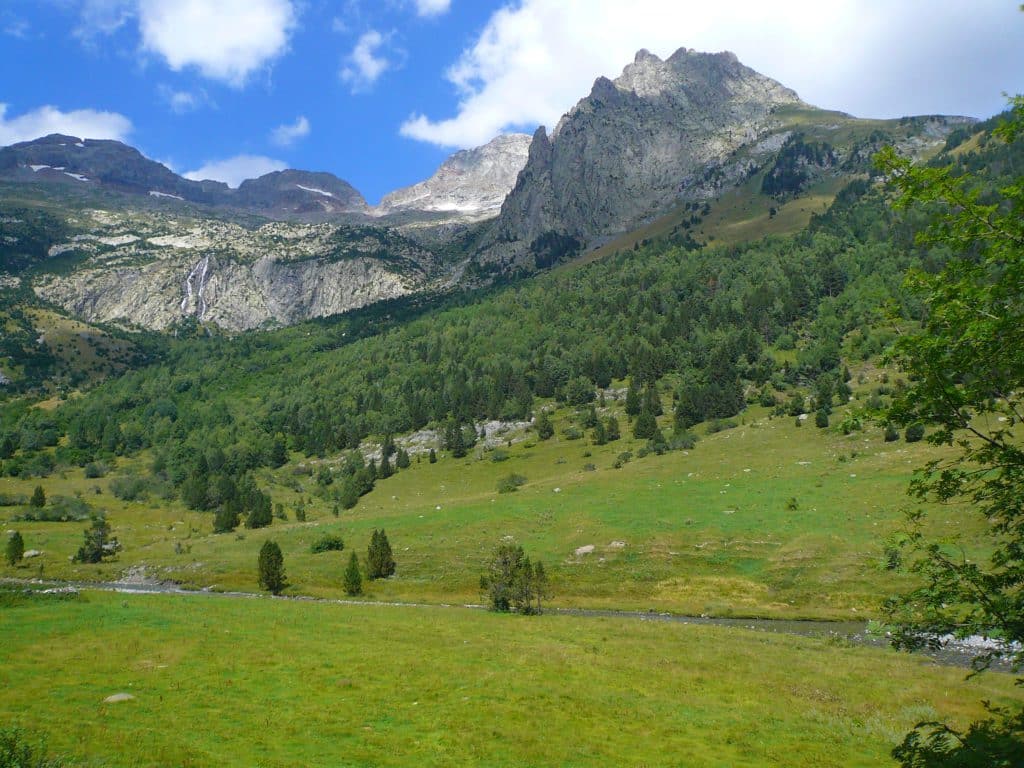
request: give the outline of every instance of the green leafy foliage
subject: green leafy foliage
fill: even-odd
[[[261,547],[258,558],[258,579],[259,587],[276,595],[285,589],[287,585],[285,576],[283,555],[279,545],[271,540],[267,540]]]
[[[543,564],[539,561],[534,565],[526,555],[522,547],[507,539],[500,543],[493,552],[486,574],[482,576],[480,584],[492,610],[503,612],[515,611],[524,614],[541,613],[544,600],[550,599],[550,587]]]

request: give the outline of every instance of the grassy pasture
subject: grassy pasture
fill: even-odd
[[[981,698],[1004,703],[1015,695],[1009,676],[993,673],[966,682],[964,672],[886,650],[847,647],[819,640],[726,629],[627,620],[545,616],[534,619],[458,609],[350,606],[257,599],[88,593],[69,603],[30,602],[0,610],[0,718],[48,736],[48,749],[90,766],[285,766],[512,765],[874,766],[890,764],[888,751],[917,720],[943,717],[962,723],[979,715]],[[135,700],[105,705],[104,698],[125,691]]]
[[[384,481],[354,509],[333,518],[329,501],[317,497],[314,479],[293,473],[301,459],[260,477],[276,501],[284,502],[290,520],[259,531],[212,535],[212,515],[185,511],[177,500],[120,501],[109,492],[113,476],[86,480],[79,469],[41,481],[49,494],[78,495],[106,513],[125,550],[115,560],[96,566],[70,564],[69,559],[81,542],[83,523],[5,523],[23,533],[27,548],[43,550],[43,556],[0,571],[5,576],[46,576],[92,580],[114,579],[129,566],[145,563],[151,574],[199,587],[255,591],[255,557],[265,538],[281,544],[293,593],[340,596],[341,577],[348,553],[310,554],[310,544],[324,533],[339,534],[363,556],[373,528],[386,528],[399,566],[395,577],[368,585],[368,594],[376,599],[466,603],[479,600],[478,580],[491,549],[504,536],[513,536],[548,567],[558,605],[663,610],[675,612],[820,618],[861,618],[876,614],[880,599],[901,584],[883,565],[884,541],[901,526],[909,473],[936,452],[928,444],[885,443],[877,426],[846,436],[786,418],[769,419],[765,410],[752,406],[735,429],[704,436],[692,451],[633,459],[614,469],[618,455],[641,447],[629,437],[602,447],[563,437],[568,411],[558,413],[556,438],[541,443],[533,436],[504,450],[510,458],[497,464],[480,452],[460,461],[445,456],[434,466],[424,460]],[[962,537],[969,548],[983,533],[974,519],[958,508],[935,508],[929,518],[932,535]],[[528,480],[516,493],[498,494],[497,481],[513,471]],[[38,480],[2,479],[0,490],[30,495]],[[294,522],[294,507],[299,498],[309,501],[306,523]],[[120,474],[141,470],[145,459],[119,467]],[[594,544],[594,554],[576,556],[576,548]],[[0,508],[0,518],[12,516],[14,508]]]

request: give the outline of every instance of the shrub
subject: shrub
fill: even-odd
[[[125,501],[132,501],[145,500],[149,497],[150,485],[148,479],[140,476],[130,475],[114,478],[110,484],[110,489],[114,496]]]
[[[727,430],[737,428],[737,423],[731,419],[713,419],[707,423],[707,433],[712,434]]]
[[[568,440],[577,440],[583,438],[583,433],[577,427],[573,426],[568,426],[563,433],[563,436]]]
[[[30,744],[22,732],[16,728],[1,728],[0,733],[0,768],[60,768],[65,765],[63,759],[46,756],[42,744]]]
[[[523,476],[518,474],[513,473],[499,480],[497,487],[498,493],[506,493],[515,492],[518,488],[526,483],[527,479]]]
[[[105,477],[108,471],[108,467],[103,462],[88,462],[84,468],[84,474],[85,478],[93,479]]]
[[[668,447],[672,450],[690,450],[694,448],[698,440],[697,435],[687,430],[674,435],[669,442]]]
[[[343,551],[344,547],[344,541],[339,535],[326,534],[312,544],[310,550],[312,554],[318,554],[330,551]]]
[[[829,414],[823,409],[819,409],[815,415],[815,425],[819,428],[827,428],[829,425]]]
[[[509,459],[509,454],[505,451],[501,449],[497,449],[491,453],[491,461],[496,463],[505,461]]]
[[[908,426],[905,432],[905,439],[907,443],[919,442],[924,436],[925,432],[924,424],[916,423]]]
[[[887,424],[885,428],[884,437],[884,442],[896,442],[899,438],[899,434],[895,427],[891,424]]]

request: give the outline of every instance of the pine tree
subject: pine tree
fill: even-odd
[[[429,454],[428,460],[431,465],[437,463],[437,457],[435,449],[431,447]]]
[[[270,461],[272,468],[278,468],[284,465],[288,460],[287,444],[283,434],[277,433],[274,437],[271,449]]]
[[[30,506],[36,508],[43,508],[46,503],[46,495],[42,485],[36,487],[30,500]]]
[[[89,563],[100,563],[112,543],[115,549],[119,548],[116,539],[111,540],[109,536],[110,529],[109,525],[104,518],[98,517],[93,519],[91,527],[85,530],[83,544],[79,549],[73,559],[74,562]]]
[[[638,416],[634,426],[634,437],[637,439],[649,439],[653,438],[658,430],[657,422],[653,413],[645,407]]]
[[[230,502],[222,505],[216,513],[214,520],[214,533],[227,533],[233,531],[238,526],[240,519],[236,503]],[[247,519],[247,527],[254,527],[249,525]]]
[[[377,471],[377,479],[386,479],[390,477],[394,474],[388,455],[385,453],[382,455],[381,462]]]
[[[286,581],[283,563],[283,555],[279,545],[275,542],[268,540],[262,545],[258,559],[258,581],[260,588],[277,595],[286,587]]]
[[[5,553],[8,564],[12,566],[21,561],[24,555],[24,541],[22,536],[19,531],[15,531],[9,536],[6,548]]]
[[[640,389],[636,379],[631,377],[627,391],[625,401],[625,412],[630,417],[639,415],[641,410],[641,406]]]
[[[536,421],[536,428],[538,436],[540,440],[548,440],[554,435],[554,427],[547,412],[541,411],[538,415]]]
[[[621,436],[619,424],[617,418],[614,416],[609,416],[606,425],[606,438],[608,442],[619,440]]]
[[[362,594],[362,579],[356,554],[353,551],[350,556],[349,562],[344,574],[344,588],[347,595],[352,596],[356,596]]]
[[[605,426],[599,419],[594,426],[593,435],[593,441],[595,445],[604,445],[607,441],[607,432]]]
[[[542,613],[542,605],[544,600],[550,599],[550,589],[545,569],[541,561],[537,561],[533,569],[533,595],[536,601],[536,613]]]
[[[411,463],[409,453],[403,448],[397,451],[395,466],[399,469],[406,469],[410,467]]]
[[[394,574],[396,567],[391,547],[384,529],[379,530],[374,529],[368,549],[366,565],[368,579],[386,578]]]

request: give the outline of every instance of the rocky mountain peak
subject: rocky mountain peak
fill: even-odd
[[[402,211],[420,211],[451,212],[478,217],[496,214],[526,161],[532,138],[524,134],[505,134],[498,136],[483,146],[457,152],[449,157],[428,180],[390,193],[383,198],[377,212],[382,215]]]

